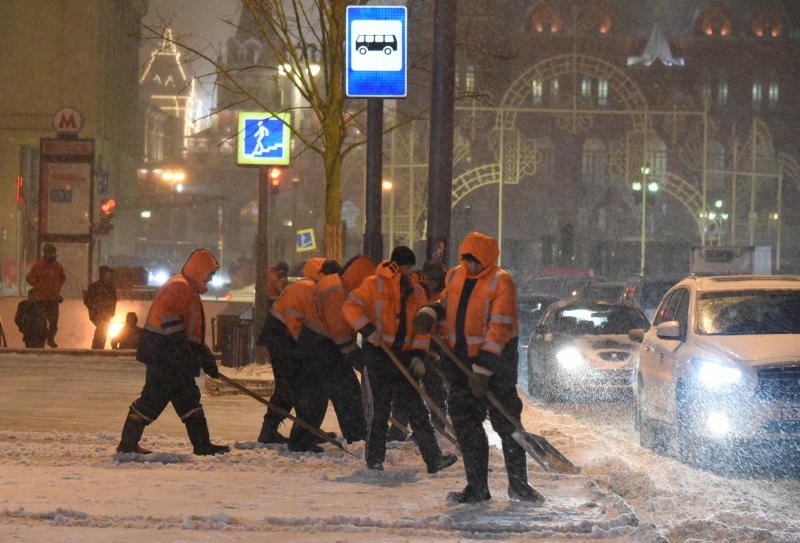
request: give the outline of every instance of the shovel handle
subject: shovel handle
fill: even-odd
[[[416,379],[412,376],[408,370],[400,361],[394,353],[381,342],[381,347],[398,369],[420,395],[431,410],[438,418],[444,422],[448,429],[453,435],[439,431],[442,435],[454,444],[457,443],[454,437],[455,432],[451,424],[444,414],[425,391],[421,387]]]
[[[230,385],[289,419],[298,424],[313,434],[336,446],[344,452],[361,461],[361,458],[349,450],[338,441],[316,427],[307,423],[254,392],[236,381],[220,373],[217,378]]]

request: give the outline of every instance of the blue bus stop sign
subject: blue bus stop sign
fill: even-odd
[[[407,96],[407,14],[405,6],[348,6],[346,14],[346,94],[350,97],[400,98]]]

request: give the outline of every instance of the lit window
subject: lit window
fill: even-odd
[[[538,105],[542,103],[543,89],[542,82],[539,80],[532,80],[531,84],[533,105]]]
[[[717,103],[722,106],[726,105],[728,98],[728,85],[726,81],[719,81],[717,91]]]
[[[757,80],[753,82],[752,89],[752,94],[753,106],[758,109],[761,105],[762,99],[762,86],[761,81]]]
[[[584,77],[581,82],[581,96],[584,98],[590,98],[592,93],[592,79]]]
[[[552,101],[556,101],[558,99],[559,87],[559,79],[552,79],[549,83],[550,88],[549,89],[549,96]]]
[[[770,83],[768,91],[769,106],[774,109],[778,105],[779,97],[779,83],[774,81]]]
[[[598,82],[598,87],[597,91],[598,95],[598,105],[602,106],[606,106],[608,102],[608,84],[607,80],[601,79]]]
[[[469,65],[466,67],[465,80],[465,90],[468,92],[472,92],[474,89],[474,66]]]

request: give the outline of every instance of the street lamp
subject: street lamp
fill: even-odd
[[[647,177],[651,172],[649,164],[641,166],[640,171],[642,175],[642,179],[638,189],[641,191],[641,232],[640,255],[640,275],[644,276],[645,272],[646,254],[646,225],[647,203],[647,192],[644,187],[648,186]],[[658,186],[655,182],[655,190],[658,190]],[[651,187],[648,187],[649,190],[654,191]]]

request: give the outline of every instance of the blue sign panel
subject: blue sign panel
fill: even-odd
[[[290,160],[290,113],[273,115],[263,112],[239,112],[237,147],[237,163],[242,164],[279,165],[288,165]]]
[[[303,230],[298,230],[296,233],[296,248],[297,252],[311,251],[316,249],[316,244],[313,229],[305,229]]]
[[[407,15],[405,6],[348,6],[346,20],[346,94],[350,97],[375,97],[396,98],[405,97],[407,93]]]

